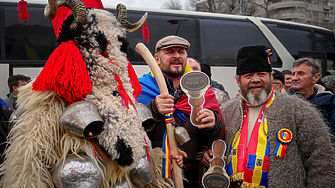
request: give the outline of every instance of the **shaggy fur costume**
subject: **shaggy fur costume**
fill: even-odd
[[[331,145],[328,131],[325,124],[316,110],[307,102],[302,100],[295,96],[289,96],[276,91],[276,97],[271,105],[266,111],[269,128],[268,132],[270,145],[270,169],[268,175],[268,188],[281,187],[296,187],[300,188],[307,187],[335,187],[335,161],[334,150]],[[241,97],[229,102],[224,106],[222,114],[227,128],[227,137],[226,142],[228,147],[226,154],[228,159],[233,139],[235,135],[242,123],[243,115],[243,99]],[[294,135],[292,142],[288,144],[285,159],[273,155],[275,149],[278,143],[277,136],[278,130],[284,127],[288,128]]]
[[[90,141],[86,139],[77,137],[66,132],[59,120],[60,116],[69,103],[53,90],[32,91],[32,83],[21,88],[18,100],[19,108],[23,113],[15,122],[9,136],[9,146],[6,152],[6,161],[1,165],[0,173],[3,177],[1,181],[1,186],[6,188],[31,187],[41,188],[54,187],[51,174],[55,165],[63,163],[68,155],[83,153],[89,156],[104,177],[103,188],[113,186],[124,177],[129,181],[128,172],[135,168],[141,158],[147,155],[146,146],[151,152],[151,144],[146,134],[142,129],[136,110],[132,105],[135,101],[133,95],[133,90],[127,70],[128,63],[125,52],[125,30],[113,15],[106,10],[87,9],[87,22],[77,30],[68,30],[73,18],[73,14],[64,22],[57,42],[61,43],[72,39],[79,49],[85,62],[93,87],[92,93],[84,96],[84,100],[94,103],[97,107],[100,115],[104,121],[103,131],[97,138],[93,140],[96,150]],[[158,180],[148,187],[173,187],[173,183],[162,179],[160,175],[157,175]],[[159,149],[152,154],[155,161],[157,170],[161,168],[162,153]],[[118,91],[126,92],[128,97],[126,101]],[[102,157],[97,157],[97,149]]]

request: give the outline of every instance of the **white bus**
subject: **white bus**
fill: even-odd
[[[237,93],[238,88],[234,79],[236,64],[236,58],[238,49],[244,46],[262,44],[273,49],[272,63],[273,67],[279,70],[288,69],[292,70],[292,64],[295,59],[302,57],[311,57],[319,60],[322,68],[321,72],[324,76],[325,70],[334,70],[335,52],[335,40],[334,33],[327,29],[315,26],[285,21],[264,18],[232,15],[185,11],[136,9],[128,8],[128,18],[129,22],[135,22],[142,16],[144,12],[148,12],[148,26],[150,33],[150,39],[149,44],[145,43],[142,37],[142,32],[128,33],[127,37],[130,42],[128,59],[134,66],[139,77],[150,70],[141,56],[135,50],[136,43],[144,42],[153,54],[157,40],[169,35],[177,35],[186,39],[191,43],[191,47],[188,51],[188,55],[195,58],[201,62],[209,62],[212,67],[212,79],[222,83],[232,99]],[[53,50],[58,46],[51,23],[43,15],[45,4],[28,3],[28,8],[30,19],[22,22],[18,20],[17,3],[0,2],[0,97],[5,99],[8,92],[7,79],[9,75],[21,73],[35,78],[42,68]],[[104,7],[115,15],[115,8]]]

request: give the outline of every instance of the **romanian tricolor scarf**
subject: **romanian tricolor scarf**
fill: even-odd
[[[146,105],[150,103],[150,101],[156,98],[156,96],[160,94],[160,91],[154,76],[151,71],[150,73],[144,74],[141,78],[140,76],[139,81],[142,87],[142,92],[138,98],[137,99],[138,102]],[[184,97],[180,98],[177,102],[174,107],[174,113],[176,114],[182,119],[186,118],[183,113],[190,115],[191,111],[191,107],[188,103],[188,97],[185,95]],[[206,92],[204,98],[205,96],[205,102],[203,107],[205,108],[209,108],[213,110],[218,112],[218,116],[222,119],[218,102],[212,89],[209,88]]]
[[[232,159],[228,166],[228,170],[227,172],[230,177],[232,181],[243,181],[241,187],[255,188],[259,187],[266,188],[268,183],[267,176],[269,171],[270,159],[270,146],[267,135],[268,127],[265,109],[271,105],[275,97],[275,93],[273,89],[271,95],[271,96],[263,107],[256,121],[250,138],[249,145],[247,144],[248,134],[248,109],[246,103],[244,105],[244,109],[242,128],[239,129],[234,138],[230,152],[232,157]]]

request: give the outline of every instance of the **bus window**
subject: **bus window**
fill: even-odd
[[[310,27],[309,30],[305,30],[291,27],[287,23],[286,25],[280,24],[276,24],[268,23],[263,21],[263,22],[272,32],[280,41],[294,58],[297,59],[298,57],[298,51],[305,51],[312,50],[312,34],[310,31]]]
[[[246,21],[234,20],[220,20],[200,19],[201,43],[201,58],[203,62],[208,62],[212,65],[227,66],[236,66],[236,59],[238,50],[244,46],[253,45],[264,45],[273,49],[265,37],[264,36],[255,25],[250,22]],[[274,50],[273,51],[273,55],[271,58],[273,67],[281,66],[281,61],[279,61],[276,54]]]
[[[334,52],[335,50],[335,42],[334,33],[329,32],[329,34],[324,33],[326,34],[317,33],[316,31],[315,35],[315,39],[316,45],[315,44],[316,51],[325,51]]]
[[[19,21],[17,7],[15,6],[6,6],[5,11],[5,34],[6,60],[47,60],[49,56],[56,47],[57,46],[56,39],[51,22],[46,19],[43,14],[44,8],[33,7],[29,7],[29,11],[30,19],[22,22]]]
[[[129,40],[130,44],[128,51],[128,58],[131,63],[138,64],[143,64],[144,62],[143,58],[135,51],[135,46],[140,42],[145,44],[153,55],[155,52],[155,47],[158,40],[169,35],[176,35],[184,38],[190,42],[191,46],[188,52],[188,56],[194,56],[196,49],[196,35],[195,20],[192,18],[182,17],[176,16],[172,16],[158,15],[153,13],[148,15],[148,24],[147,26],[149,30],[149,36],[150,40],[148,45],[143,39],[142,36],[142,32],[141,30],[137,32],[127,34],[127,39]],[[128,10],[128,21],[132,23],[136,22],[144,13],[132,13]]]

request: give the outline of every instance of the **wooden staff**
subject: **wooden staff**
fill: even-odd
[[[143,43],[138,43],[135,48],[135,49],[144,59],[150,68],[156,80],[161,93],[165,93],[169,94],[168,91],[163,75],[160,68],[153,57],[151,53]],[[167,123],[166,126],[168,135],[168,139],[171,150],[174,154],[178,154],[177,142],[176,141],[174,137],[174,132],[175,128],[171,123]],[[174,180],[176,188],[183,188],[183,182],[181,170],[176,161],[176,159],[172,159],[174,178]],[[170,116],[173,114],[165,114],[165,116]]]

